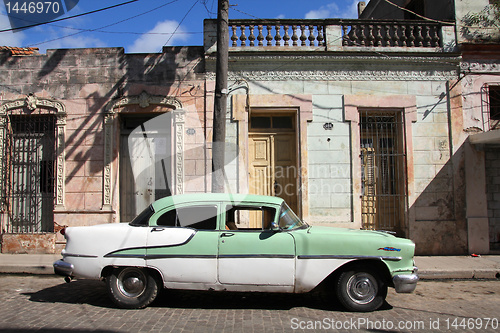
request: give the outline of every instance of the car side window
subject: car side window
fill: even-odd
[[[275,219],[276,209],[271,207],[257,207],[235,206],[226,206],[226,213],[225,230],[271,230],[271,224]]]
[[[149,221],[149,218],[154,214],[154,210],[152,206],[151,205],[146,208],[130,222],[131,227],[132,226],[147,226]]]
[[[215,230],[217,225],[217,205],[198,205],[196,206],[182,207],[168,211],[157,218],[157,226],[182,227],[187,227],[202,230]]]

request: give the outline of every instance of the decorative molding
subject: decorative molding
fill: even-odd
[[[114,117],[115,119],[114,113],[108,113],[104,115],[104,159],[103,182],[103,203],[102,210],[111,210],[112,204],[112,164],[113,158],[112,154],[113,150],[113,133]]]
[[[58,115],[56,125],[56,151],[57,155],[56,176],[56,191],[55,210],[64,210],[65,208],[65,143],[66,116]]]
[[[60,102],[44,98],[37,97],[33,93],[29,93],[25,98],[4,102],[0,107],[0,161],[2,161],[4,156],[4,147],[5,125],[7,121],[8,112],[17,109],[22,109],[29,114],[39,108],[50,110],[55,110],[56,118],[56,159],[55,204],[54,210],[63,210],[65,201],[65,132],[67,115],[64,104]],[[4,175],[3,163],[0,163],[0,175]],[[0,193],[3,193],[3,184],[0,184]]]
[[[475,61],[477,62],[464,62],[460,63],[460,69],[463,71],[473,72],[480,73],[485,73],[500,72],[500,63],[496,63],[492,61],[487,61],[481,62]]]
[[[1,114],[0,119],[0,179],[4,180],[3,179],[4,173],[4,152],[5,136],[6,116]],[[2,209],[2,211],[5,206],[5,201],[4,188],[3,188],[5,183],[4,181],[0,181],[0,209]],[[3,226],[3,218],[2,220],[2,228]]]
[[[258,56],[254,54],[242,55],[230,55],[230,61],[243,62],[255,64],[268,64],[271,62],[284,62],[291,64],[305,62],[309,64],[315,64],[319,63],[322,65],[343,64],[347,63],[352,64],[362,64],[360,63],[372,64],[375,62],[382,64],[386,64],[390,62],[398,63],[417,64],[422,65],[422,63],[431,63],[435,65],[444,65],[449,66],[454,64],[458,65],[461,60],[461,56],[451,55],[444,57],[439,56],[411,55],[405,56],[389,55],[381,53],[377,53],[377,55],[364,55],[360,54],[348,55],[332,54],[332,53],[320,55],[263,55],[259,52]],[[208,64],[216,62],[216,55],[207,57]]]
[[[176,194],[183,193],[184,175],[184,113],[182,110],[182,103],[174,97],[158,95],[151,95],[144,90],[138,95],[122,97],[111,101],[106,105],[104,112],[104,159],[103,182],[103,210],[112,210],[112,183],[113,143],[113,132],[116,109],[130,105],[137,105],[143,109],[151,105],[162,105],[174,110],[175,146],[175,182],[172,186]]]
[[[37,108],[55,109],[57,114],[66,115],[66,111],[64,105],[60,102],[48,99],[36,97],[32,92],[24,98],[11,101],[7,101],[0,106],[0,116],[4,115],[10,110],[24,108],[29,111],[33,111]]]
[[[105,110],[106,113],[113,113],[115,108],[117,108],[128,105],[138,105],[142,108],[146,108],[150,105],[163,105],[171,108],[175,110],[182,109],[182,104],[179,100],[174,97],[171,97],[159,95],[151,95],[144,91],[141,94],[133,96],[126,96],[112,101],[107,104]]]
[[[350,123],[351,155],[357,157],[352,159],[351,174],[352,198],[360,198],[362,195],[362,186],[360,173],[361,167],[361,162],[359,156],[361,156],[360,145],[360,138],[361,136],[359,123],[360,117],[360,109],[367,110],[365,109],[381,110],[381,109],[398,111],[404,114],[404,128],[403,132],[406,139],[404,140],[406,156],[407,193],[409,202],[414,202],[415,193],[413,189],[414,179],[413,140],[413,135],[412,124],[417,122],[417,100],[415,95],[396,95],[376,96],[364,94],[362,95],[344,95],[344,120]],[[362,213],[361,200],[357,199],[352,201],[352,222],[354,222],[356,227],[362,227]],[[414,208],[408,210],[408,219],[402,227],[407,228],[415,221],[415,217]],[[407,231],[406,237],[410,238],[409,229]]]
[[[264,70],[258,71],[234,71],[228,73],[228,80],[234,81],[242,79],[253,81],[350,81],[354,80],[373,81],[399,81],[416,80],[420,81],[429,80],[435,80],[444,81],[458,79],[458,70],[444,70],[440,71],[434,70],[361,70],[357,69],[349,70],[344,70],[335,71],[321,70],[299,71],[301,70],[291,71],[268,71]],[[215,73],[210,72],[206,74],[206,79],[210,81],[215,80]]]
[[[176,110],[174,113],[175,140],[175,194],[180,194],[184,193],[184,136],[185,116],[184,111]]]
[[[305,81],[347,81],[356,80],[379,81],[432,80],[448,80],[457,79],[459,74],[460,57],[454,56],[443,57],[429,56],[397,56],[380,54],[375,56],[357,55],[348,56],[331,54],[318,56],[306,55],[295,56],[273,55],[265,56],[248,55],[230,56],[231,61],[228,76],[228,80],[237,80],[242,78],[255,81],[288,81],[292,80]],[[206,79],[211,81],[215,80],[215,58],[209,58],[206,67]]]

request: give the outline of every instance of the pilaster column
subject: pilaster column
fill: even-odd
[[[113,134],[114,112],[109,112],[104,115],[104,160],[103,185],[103,203],[102,210],[112,210],[112,166],[113,158],[112,160],[113,144]]]
[[[175,194],[180,194],[184,193],[184,139],[185,117],[185,112],[182,110],[175,110],[174,113],[175,142]]]
[[[65,137],[66,119],[66,115],[57,114],[56,131],[56,176],[55,199],[55,210],[65,210]]]

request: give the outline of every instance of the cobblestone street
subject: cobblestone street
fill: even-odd
[[[142,310],[118,310],[109,299],[103,282],[80,280],[67,284],[60,278],[55,277],[0,275],[0,332],[59,332],[65,331],[82,332],[94,331],[107,332],[234,332],[369,331],[441,331],[460,332],[464,331],[499,332],[500,281],[421,281],[414,294],[397,294],[390,288],[386,306],[382,310],[371,313],[347,313],[337,306],[331,306],[310,295],[252,294],[166,291],[152,306]]]

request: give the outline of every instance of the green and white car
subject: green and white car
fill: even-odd
[[[63,259],[54,263],[55,272],[66,277],[68,282],[73,277],[105,280],[111,297],[118,306],[126,308],[142,308],[150,304],[156,297],[160,288],[202,290],[301,293],[317,290],[332,291],[332,301],[337,298],[343,306],[352,311],[374,311],[384,303],[388,287],[394,287],[396,292],[409,293],[415,289],[418,278],[413,259],[415,245],[409,240],[395,237],[385,232],[311,226],[300,220],[280,197],[234,194],[186,194],[159,199],[129,223],[118,223],[84,227],[69,227],[63,230],[67,243],[62,253]]]

